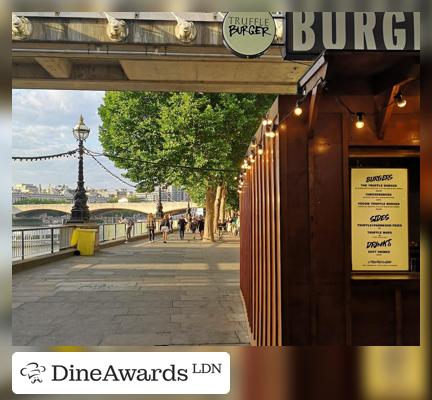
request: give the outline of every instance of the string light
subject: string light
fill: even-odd
[[[255,153],[253,150],[249,156],[249,158],[250,162],[254,163],[255,161]]]
[[[45,160],[54,159],[73,156],[74,154],[78,152],[78,149],[77,149],[63,153],[58,154],[41,156],[25,157],[13,156],[12,159],[14,161],[38,161]]]
[[[276,135],[276,131],[278,127],[276,124],[273,124],[272,128],[270,130],[268,126],[267,129],[265,133],[266,136],[270,138],[274,138]]]
[[[258,147],[258,155],[262,155],[264,152],[262,145],[263,144],[259,144]]]
[[[363,112],[359,112],[355,115],[357,115],[357,120],[355,124],[356,128],[361,129],[363,128],[365,124],[363,120]]]
[[[348,107],[338,95],[333,95],[338,104],[342,106],[348,113],[356,117],[355,125],[357,129],[361,129],[365,127],[364,116],[367,115],[379,115],[390,105],[386,105],[382,108],[372,113],[356,112]],[[276,136],[277,126],[266,114],[262,119],[261,123],[264,128],[264,133],[266,137],[273,138]],[[400,108],[406,107],[407,101],[404,97],[400,89],[394,97],[394,102]],[[265,152],[261,143],[257,144],[256,138],[253,138],[251,144],[251,148],[257,148],[256,153],[258,156],[262,156]],[[305,95],[305,91],[303,94],[303,98],[297,101],[295,107],[291,112],[298,117],[304,112],[300,105]],[[251,169],[250,164],[245,160],[246,164],[242,165],[243,170]],[[253,157],[253,162],[251,155],[248,156],[253,163],[255,161],[255,157]]]
[[[397,94],[394,97],[394,99],[396,103],[399,108],[404,108],[406,106],[407,102],[405,98],[403,96],[401,91],[399,90]]]
[[[299,103],[297,100],[296,105],[294,111],[294,113],[296,116],[300,116],[301,115],[303,111],[299,104]]]
[[[265,127],[271,125],[273,122],[272,118],[271,120],[267,115],[265,115],[262,120],[262,125]]]

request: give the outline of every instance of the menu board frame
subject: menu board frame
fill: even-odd
[[[350,197],[351,219],[351,266],[352,272],[407,272],[410,270],[409,261],[409,172],[408,168],[388,168],[380,167],[376,168],[370,167],[352,167],[350,170]],[[356,242],[358,234],[361,230],[357,225],[358,216],[355,213],[357,205],[354,204],[355,200],[354,191],[357,190],[353,185],[357,183],[353,179],[354,171],[359,171],[366,172],[372,176],[387,176],[404,171],[405,175],[404,187],[400,190],[404,190],[403,194],[399,196],[406,200],[405,213],[401,213],[402,233],[399,234],[406,236],[406,246],[402,247],[403,251],[395,265],[388,267],[381,265],[367,265],[363,262],[358,263],[359,253],[355,256],[354,247],[360,245]],[[367,255],[361,255],[366,259]],[[381,190],[385,190],[383,187]]]

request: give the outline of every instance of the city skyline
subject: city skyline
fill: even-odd
[[[103,151],[98,138],[98,128],[100,124],[100,120],[97,110],[102,101],[105,92],[99,91],[25,90],[18,89],[12,91],[12,156],[40,156],[60,153],[71,150],[78,146],[72,134],[72,130],[82,113],[86,124],[91,130],[86,146],[95,151]],[[14,161],[12,168],[12,184],[31,183],[38,185],[57,185],[66,184],[71,187],[75,187],[77,179],[77,159],[72,157],[32,162],[24,162]],[[112,189],[121,188],[134,189],[107,174],[91,157],[85,157],[85,185],[91,187]],[[100,161],[114,173],[120,176],[124,171],[116,168],[112,162],[106,158]]]
[[[75,189],[66,184],[56,185],[45,185],[29,183],[17,183],[12,186],[12,204],[25,199],[60,200],[65,200],[72,201]],[[118,188],[113,189],[105,188],[98,188],[86,186],[87,193],[89,202],[106,202],[114,199],[121,200],[121,199],[134,197],[134,202],[135,200],[146,202],[151,201],[155,202],[159,200],[159,187],[155,186],[152,192],[138,192],[134,190],[129,190],[125,188]],[[186,191],[181,188],[171,185],[161,188],[161,201],[189,201],[190,199]]]

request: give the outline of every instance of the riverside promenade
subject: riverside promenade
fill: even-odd
[[[173,233],[166,244],[159,240],[154,243],[138,241],[104,249],[89,257],[72,257],[17,273],[13,275],[13,310],[12,315],[13,345],[47,346],[52,345],[111,346],[168,345],[228,345],[249,344],[247,320],[240,294],[239,283],[239,241],[231,236],[224,236],[224,240],[213,243],[195,240],[187,233],[183,242],[179,240],[178,233]]]

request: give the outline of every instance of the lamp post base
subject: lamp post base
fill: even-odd
[[[71,213],[71,217],[68,223],[83,223],[90,222],[90,216],[88,208],[87,210],[72,210]]]

